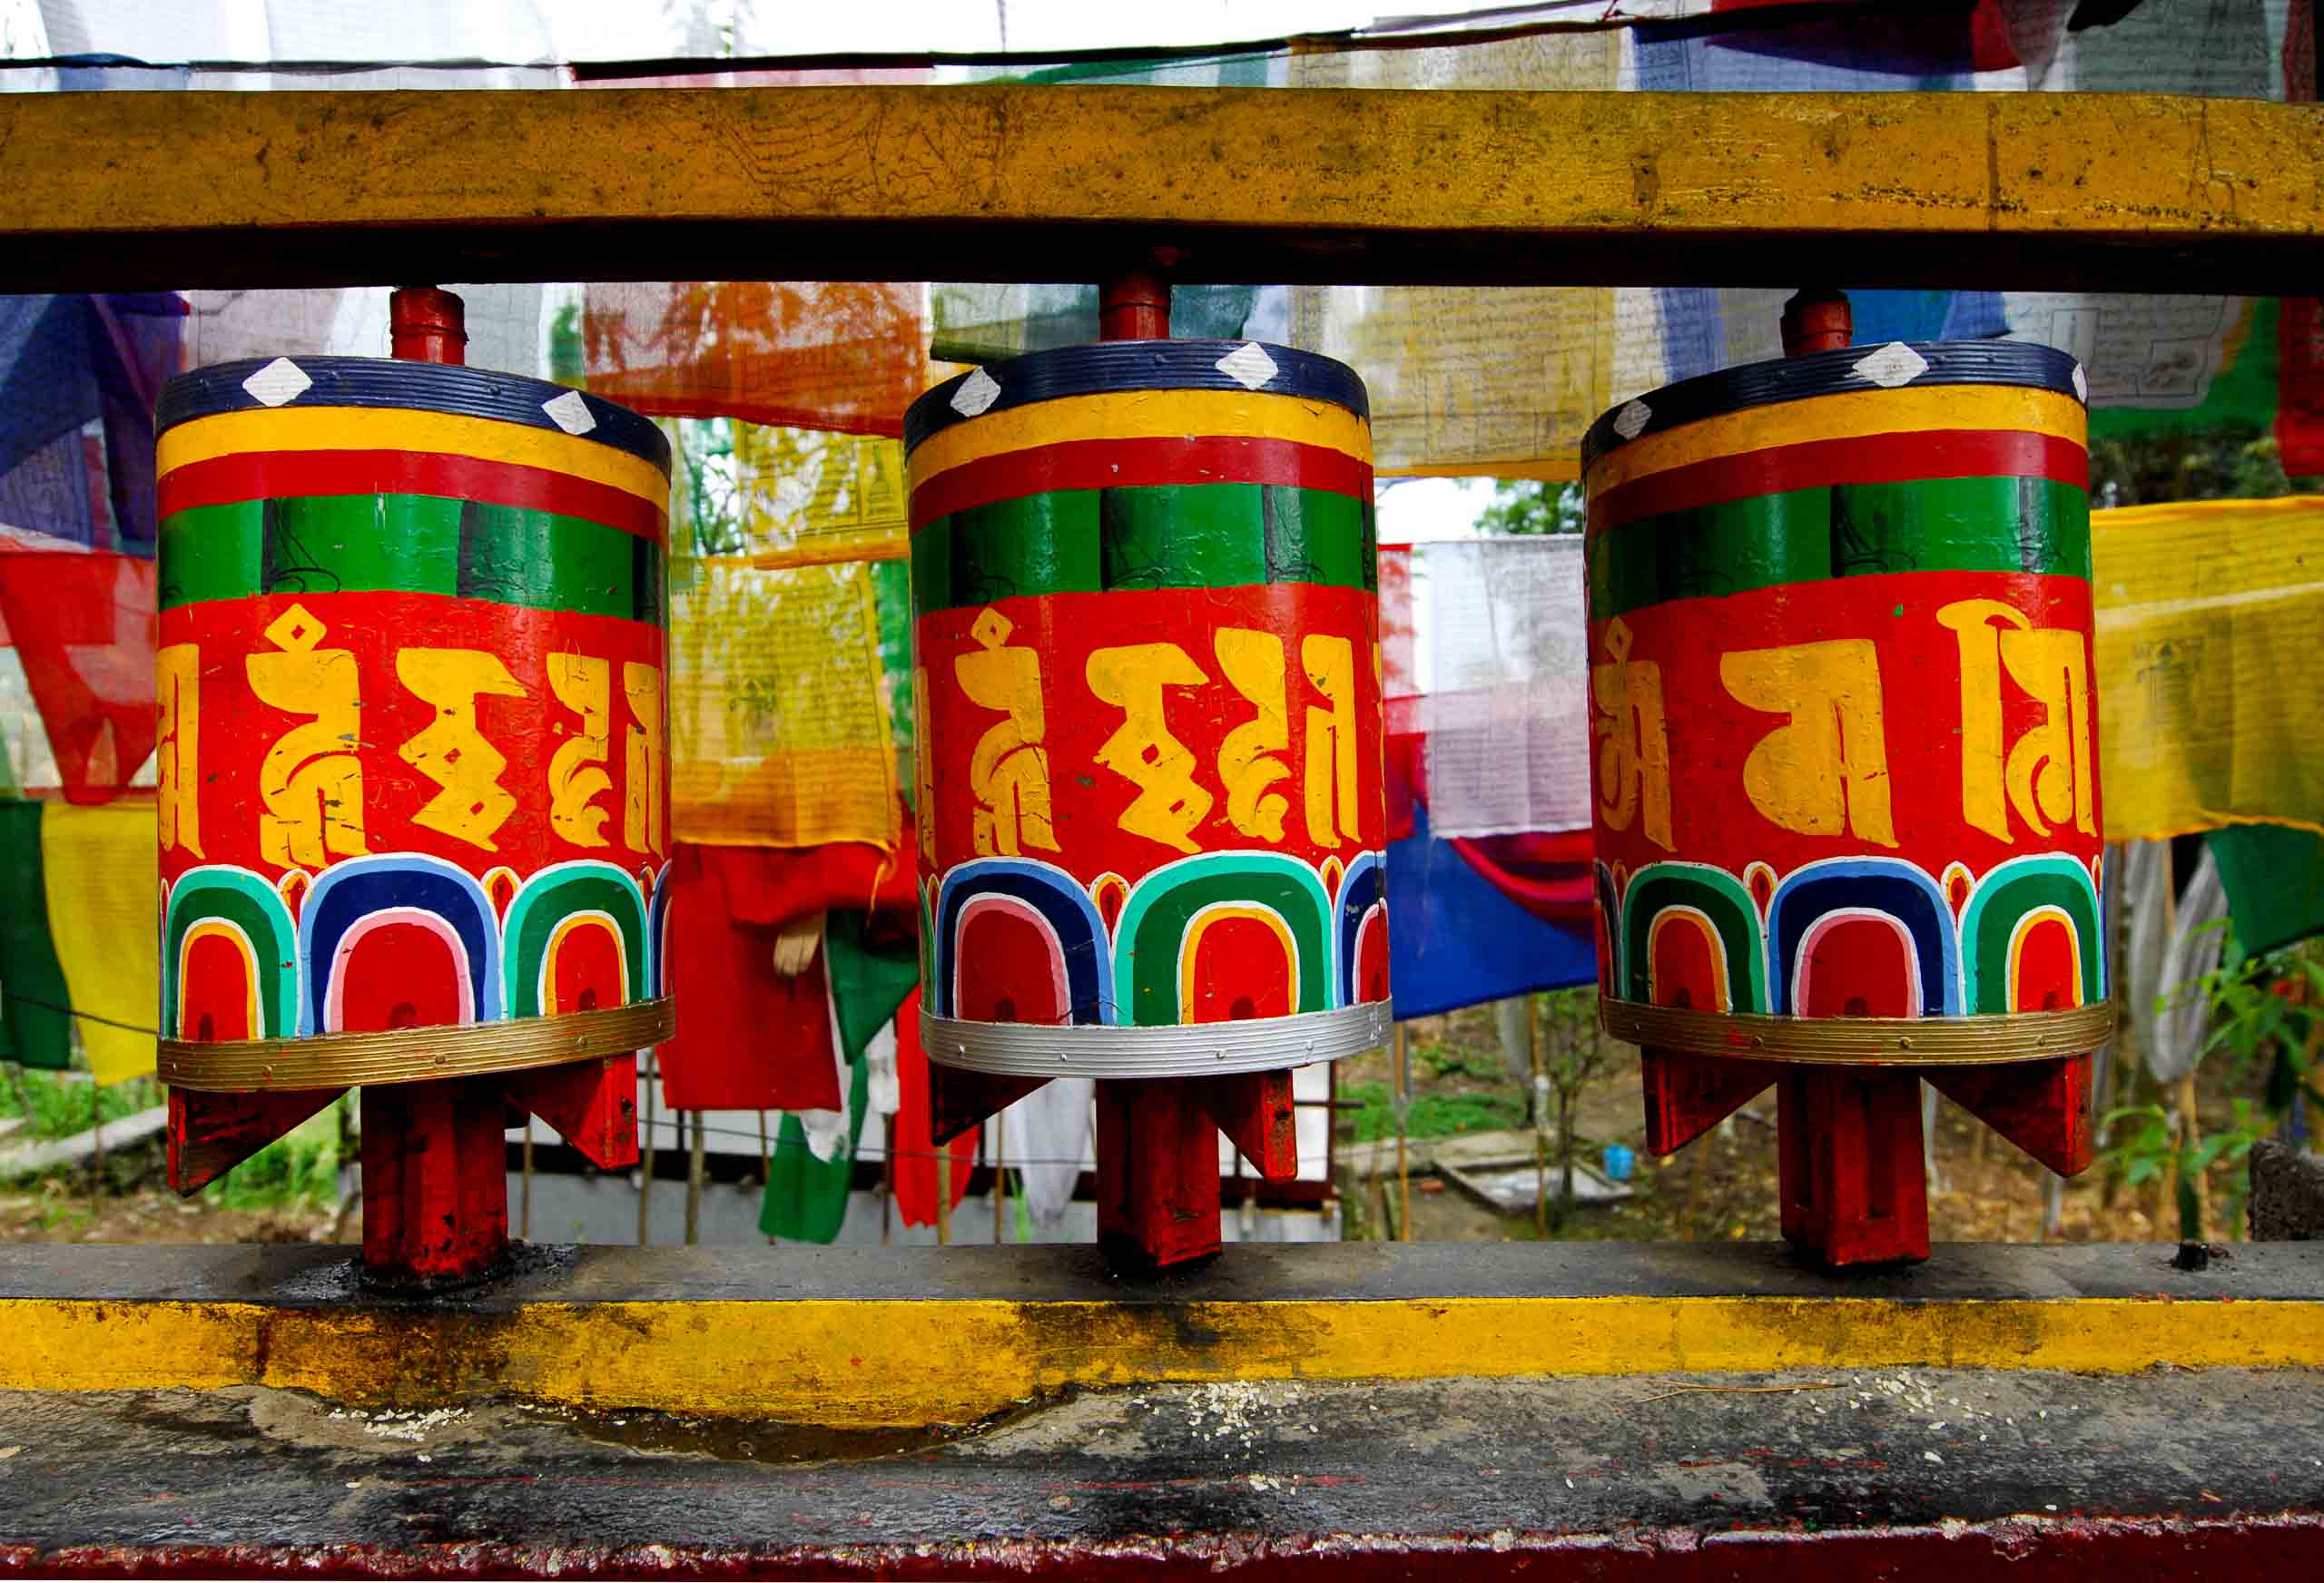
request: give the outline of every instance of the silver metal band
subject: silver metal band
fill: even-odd
[[[1384,1045],[1393,1027],[1392,1005],[1382,1001],[1333,1010],[1264,1019],[1170,1027],[1047,1026],[964,1021],[921,1015],[921,1037],[928,1057],[940,1064],[990,1074],[1018,1077],[1087,1077],[1104,1079],[1201,1077],[1276,1069],[1330,1060]]]

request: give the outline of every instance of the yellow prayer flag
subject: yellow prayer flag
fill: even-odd
[[[854,841],[892,849],[899,829],[898,788],[882,678],[876,595],[864,565],[851,564],[769,569],[711,561],[675,564],[671,602],[670,730],[674,820],[678,839],[712,844],[799,847]]]
[[[2324,497],[2147,506],[2092,514],[2105,836],[2110,841],[2152,839],[2248,821],[2276,821],[2324,831],[2324,751],[2314,728],[2324,717],[2324,673],[2313,661],[2324,645]]]
[[[41,836],[49,926],[54,950],[66,981],[83,1044],[98,1084],[107,1085],[154,1074],[156,1052],[155,1024],[159,978],[159,939],[156,870],[156,808],[150,801],[93,806],[50,802],[43,808]]]

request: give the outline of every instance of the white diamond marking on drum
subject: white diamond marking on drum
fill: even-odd
[[[1257,343],[1244,344],[1220,359],[1214,366],[1248,389],[1256,391],[1271,382],[1279,371],[1277,365]]]
[[[986,411],[1000,395],[1000,385],[987,371],[980,368],[972,371],[956,389],[948,404],[963,417],[974,418]]]
[[[1929,369],[1928,361],[1902,341],[1893,341],[1856,361],[1852,370],[1871,383],[1892,389],[1910,382]]]
[[[576,436],[586,434],[597,427],[597,421],[580,392],[570,390],[542,403],[541,410],[566,433]]]
[[[286,357],[279,357],[253,373],[242,382],[242,388],[251,398],[271,408],[281,406],[292,400],[310,388],[313,382],[310,377],[294,362]]]
[[[1614,418],[1612,427],[1625,440],[1635,439],[1644,429],[1652,418],[1651,409],[1641,400],[1634,399],[1620,409]]]
[[[2078,361],[2073,368],[2073,383],[2078,398],[2087,405],[2088,401],[2088,384],[2085,369]]]

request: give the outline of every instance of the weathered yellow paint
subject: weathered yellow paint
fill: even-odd
[[[1946,386],[1856,391],[1761,406],[1705,418],[1642,437],[1606,455],[1592,471],[1593,487],[1600,491],[1689,464],[1777,447],[1867,436],[1941,430],[2004,430],[2038,433],[2084,443],[2087,412],[2074,398],[2050,391],[2006,387]]]
[[[851,1428],[967,1422],[1066,1388],[1220,1380],[1633,1374],[1941,1366],[2127,1373],[2155,1366],[2324,1366],[2324,1303],[2109,1298],[1900,1301],[1839,1298],[1605,1296],[1156,1304],[973,1300],[530,1303],[503,1313],[275,1308],[243,1303],[24,1299],[0,1303],[0,1389],[70,1391],[274,1385],[360,1405],[433,1406],[500,1394],[550,1403],[766,1418]]]
[[[218,414],[172,427],[159,437],[156,471],[162,477],[182,467],[231,455],[339,450],[404,450],[460,456],[490,462],[534,467],[612,487],[659,505],[667,500],[670,482],[651,462],[607,445],[554,430],[454,414],[381,408],[298,407]]]
[[[1287,396],[1210,390],[1157,390],[1071,397],[992,412],[934,433],[909,454],[910,476],[915,487],[961,464],[1030,447],[1066,442],[1196,437],[1273,438],[1319,447],[1368,461],[1372,454],[1367,422],[1344,408]]]
[[[703,279],[763,275],[771,259],[791,278],[1087,280],[1160,249],[1180,280],[1578,284],[1846,280],[1860,284],[2298,290],[2313,285],[2316,193],[2324,187],[2324,111],[2316,106],[2126,94],[1695,94],[1162,88],[1002,84],[773,89],[6,95],[0,108],[0,286],[10,290],[480,279],[660,279],[675,251]]]

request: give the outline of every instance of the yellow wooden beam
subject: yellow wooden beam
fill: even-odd
[[[1186,280],[1343,282],[1947,285],[2260,291],[2315,290],[2324,108],[2241,101],[2070,94],[1679,94],[995,86],[493,92],[24,94],[0,100],[0,290],[293,285],[448,280],[739,278],[1079,280],[1157,255]]]
[[[859,1428],[966,1423],[1070,1388],[1263,1379],[1343,1380],[1686,1373],[1941,1366],[2128,1373],[2163,1364],[2181,1367],[2324,1365],[2324,1301],[2172,1301],[2164,1297],[2023,1299],[1610,1295],[1136,1303],[973,1300],[532,1302],[499,1311],[273,1306],[251,1303],[32,1298],[0,1301],[0,1390],[88,1391],[263,1385],[304,1390],[344,1404],[421,1408],[507,1396],[556,1405],[646,1409]]]

